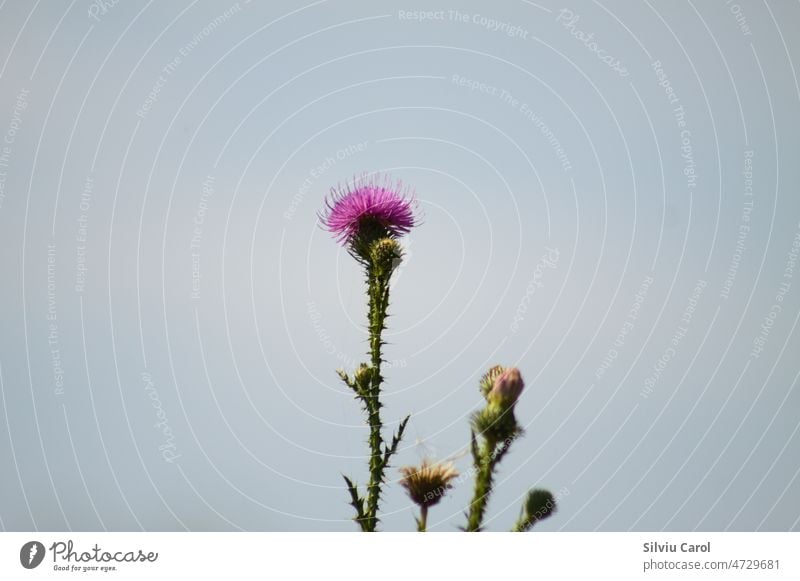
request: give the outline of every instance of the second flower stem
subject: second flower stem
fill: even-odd
[[[476,532],[480,531],[489,497],[491,493],[494,467],[496,462],[494,452],[496,444],[492,441],[485,439],[480,450],[473,446],[474,462],[476,470],[475,486],[473,499],[470,505],[467,528],[467,532]]]

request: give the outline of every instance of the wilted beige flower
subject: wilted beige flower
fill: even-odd
[[[425,458],[419,466],[407,466],[399,468],[402,476],[400,483],[407,491],[412,501],[421,507],[426,508],[437,504],[444,495],[448,489],[452,488],[451,481],[456,478],[459,474],[452,462],[435,463]]]

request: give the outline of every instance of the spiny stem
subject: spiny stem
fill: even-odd
[[[374,533],[378,522],[377,515],[384,473],[388,458],[384,458],[383,447],[380,393],[383,379],[381,375],[382,352],[382,332],[385,327],[385,321],[388,304],[389,288],[388,282],[389,276],[381,273],[375,265],[368,265],[368,272],[370,350],[371,364],[371,380],[369,391],[365,396],[370,431],[369,442],[371,454],[369,464],[370,479],[368,484],[366,509],[367,529]]]
[[[471,532],[476,532],[480,531],[489,497],[491,493],[494,467],[496,463],[494,456],[495,441],[490,442],[487,438],[476,456],[473,452],[476,472],[474,495],[470,507],[466,531]]]
[[[348,477],[343,475],[343,477],[346,482],[351,498],[351,506],[353,506],[356,511],[356,520],[363,532],[366,532],[367,521],[364,512],[364,501],[358,493],[357,487]]]
[[[382,442],[382,436],[381,432],[382,424],[379,410],[380,404],[374,396],[370,395],[368,401],[368,421],[370,429],[369,443],[370,449],[370,459],[369,464],[370,478],[367,493],[367,506],[366,511],[368,532],[374,532],[377,525],[377,520],[376,516],[380,494],[380,488],[383,478],[383,459],[381,454]]]
[[[531,526],[530,520],[529,522],[523,515],[517,522],[511,530],[511,532],[526,532]]]

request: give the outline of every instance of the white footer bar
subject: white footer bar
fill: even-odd
[[[227,580],[341,578],[350,581],[428,580],[443,576],[450,580],[513,578],[534,579],[613,579],[617,581],[648,579],[703,579],[800,580],[800,533],[472,533],[382,533],[373,535],[349,533],[0,533],[0,579],[148,579],[223,578]]]

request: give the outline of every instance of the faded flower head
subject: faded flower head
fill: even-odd
[[[518,368],[508,368],[498,375],[494,380],[493,386],[487,397],[490,403],[496,403],[506,407],[514,405],[517,401],[524,388],[524,382]]]
[[[426,459],[421,462],[420,466],[407,466],[399,468],[402,475],[400,483],[407,491],[412,501],[421,507],[429,507],[435,505],[452,486],[451,481],[456,478],[459,474],[452,462],[434,463]]]
[[[401,181],[394,184],[387,178],[363,176],[342,188],[332,189],[330,197],[326,201],[326,210],[320,217],[323,226],[343,245],[351,244],[366,231],[376,239],[388,236],[397,237],[407,234],[416,223],[414,212],[416,201],[403,187]]]

